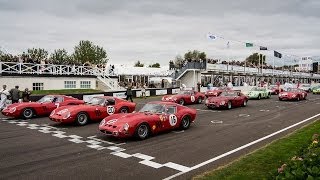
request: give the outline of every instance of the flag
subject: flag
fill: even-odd
[[[253,43],[246,43],[246,47],[253,47]]]
[[[216,36],[210,33],[208,33],[207,36],[208,39],[212,40],[216,40],[218,38]]]
[[[260,50],[267,50],[267,47],[260,46]]]
[[[276,51],[274,51],[274,56],[280,58],[282,58],[282,54]]]
[[[227,48],[230,48],[230,44],[228,40],[227,44]]]

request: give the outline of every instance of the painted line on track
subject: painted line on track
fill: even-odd
[[[320,116],[320,113],[313,116],[303,120],[299,122],[285,128],[275,132],[266,136],[256,140],[244,145],[230,151],[215,157],[201,163],[189,168],[188,170],[183,172],[183,171],[173,175],[166,178],[163,179],[165,180],[169,180],[175,178],[193,170],[197,169],[201,167],[216,161],[227,156],[228,156],[241,150],[251,146],[265,140],[281,133],[299,125],[311,120],[319,116]]]

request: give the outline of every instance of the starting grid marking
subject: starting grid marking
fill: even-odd
[[[71,142],[78,144],[85,143],[88,148],[94,149],[99,151],[106,149],[112,151],[110,154],[124,159],[130,158],[134,158],[139,159],[138,163],[153,168],[158,169],[164,167],[170,168],[180,172],[187,172],[192,169],[189,167],[178,164],[172,162],[168,162],[164,164],[162,164],[152,161],[156,158],[151,156],[140,153],[131,154],[125,153],[126,149],[118,147],[126,143],[121,143],[117,144],[112,142],[106,141],[99,139],[95,136],[90,136],[85,138],[77,135],[66,135],[66,132],[61,131],[57,128],[47,125],[28,124],[30,123],[26,121],[13,120],[1,119],[3,122],[7,122],[11,124],[15,124],[18,126],[29,128],[27,129],[37,130],[42,133],[50,134],[55,137],[62,139],[66,139]],[[102,146],[107,143],[110,146]]]

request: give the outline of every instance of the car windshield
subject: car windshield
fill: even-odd
[[[48,102],[52,102],[54,98],[54,96],[48,95],[43,97],[39,100],[37,101],[41,103]]]
[[[294,88],[289,88],[288,87],[287,92],[293,92],[300,91],[298,89]]]
[[[185,95],[189,95],[191,93],[188,91],[181,91],[177,94]]]
[[[151,103],[144,105],[140,111],[138,112],[146,112],[157,113],[161,113],[165,112],[165,106],[160,104],[156,104]]]
[[[226,91],[224,92],[222,92],[220,96],[237,96],[237,93],[236,92]]]
[[[266,88],[254,87],[250,90],[255,91],[264,91],[265,89]]]
[[[302,87],[310,87],[312,85],[304,84],[302,85],[300,86]]]
[[[105,101],[105,99],[104,98],[94,97],[88,102],[87,103],[87,104],[94,105],[99,105],[103,106]]]

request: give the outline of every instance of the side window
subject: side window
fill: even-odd
[[[56,98],[55,102],[59,103],[64,101],[62,100],[65,98],[61,97],[56,97]]]
[[[170,114],[175,114],[176,112],[176,107],[174,106],[171,106],[167,107],[167,113]]]
[[[105,106],[111,105],[115,105],[115,99],[107,99],[105,103],[107,105]]]

